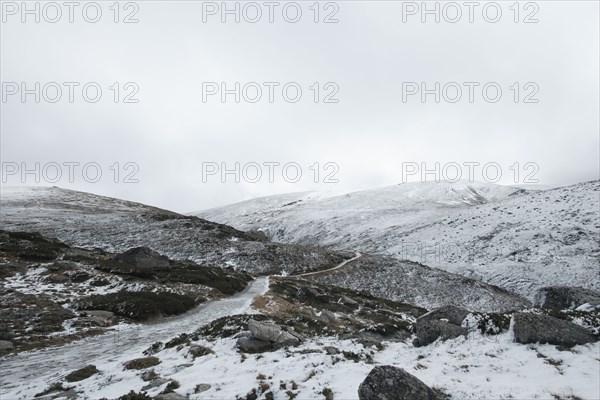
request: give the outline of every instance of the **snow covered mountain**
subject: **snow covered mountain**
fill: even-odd
[[[599,220],[600,198],[600,181],[594,181],[550,190],[533,191],[498,185],[477,183],[410,183],[341,195],[312,193],[300,193],[256,199],[194,214],[210,220],[228,224],[245,231],[260,231],[277,242],[323,246],[337,250],[351,250],[390,256],[400,260],[411,260],[490,283],[532,298],[535,289],[551,285],[567,285],[598,289],[598,265],[600,261]]]
[[[340,252],[316,246],[274,243],[255,233],[246,233],[224,225],[144,205],[86,193],[56,188],[3,188],[1,202],[2,229],[9,231],[39,232],[48,237],[55,237],[68,245],[92,249],[97,248],[118,254],[134,247],[148,247],[175,260],[190,260],[201,264],[245,270],[255,275],[276,274],[295,274],[332,269],[353,256],[354,252],[346,251]],[[359,290],[367,290],[389,299],[408,302],[426,308],[438,307],[447,304],[456,304],[478,311],[499,311],[527,308],[530,304],[524,298],[492,286],[417,263],[365,255],[342,269],[311,277],[320,279],[326,276],[329,283]],[[477,196],[466,193],[465,197],[473,201]],[[388,276],[386,285],[382,283],[381,276]]]
[[[345,259],[344,254],[299,246],[274,243],[267,241],[263,237],[242,232],[225,225],[214,223],[141,204],[92,194],[53,187],[2,187],[0,217],[2,221],[2,229],[9,231],[39,232],[48,237],[54,237],[69,245],[92,249],[97,248],[116,253],[122,252],[135,247],[146,246],[175,260],[187,260],[224,267],[229,266],[257,274],[305,272],[333,267]]]
[[[505,289],[413,261],[381,255],[270,242],[263,234],[242,232],[231,227],[135,203],[56,188],[3,189],[0,206],[0,397],[13,399],[48,398],[260,399],[354,399],[376,368],[403,368],[406,379],[416,379],[437,398],[598,398],[598,292],[571,297],[569,288],[552,292],[559,305],[573,303],[571,308],[532,309],[528,300]],[[405,191],[410,201],[397,201],[403,207],[386,206],[388,215],[399,214],[408,221],[413,211],[430,222],[422,230],[430,234],[451,215],[447,226],[471,222],[472,213],[451,224],[462,213],[491,206],[501,209],[517,199],[522,201],[532,193],[492,186],[487,190],[465,187]],[[302,199],[313,205],[316,217],[321,215],[317,203],[353,199],[354,194],[339,196],[289,195],[282,207],[270,206],[274,213],[298,207]],[[344,227],[334,211],[347,218],[362,214],[369,223],[369,194],[363,192],[355,210],[329,209],[329,218]],[[572,219],[584,227],[572,243],[588,243],[589,215],[571,204]],[[391,245],[398,237],[382,231],[376,239],[370,239],[371,230],[354,243]],[[145,325],[137,312],[149,309],[148,299],[154,299],[157,314],[172,315]],[[370,203],[384,208],[395,190],[390,190]],[[28,350],[34,334],[41,349]],[[170,310],[177,298],[187,307]],[[253,277],[236,269],[261,275],[239,291]],[[33,231],[65,241],[67,245],[41,236]],[[188,263],[183,259],[197,260],[199,265]],[[590,211],[585,201],[580,208]]]

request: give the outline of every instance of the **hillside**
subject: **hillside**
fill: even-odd
[[[324,196],[308,193],[265,198],[253,200],[196,214],[213,221],[228,223],[240,229],[263,232],[273,240],[288,243],[323,246],[336,250],[354,250],[366,253],[390,256],[399,260],[410,260],[493,284],[531,298],[537,288],[552,285],[569,285],[595,289],[599,287],[597,266],[600,261],[599,180],[571,186],[539,191],[527,190],[489,184],[412,183],[336,196]]]

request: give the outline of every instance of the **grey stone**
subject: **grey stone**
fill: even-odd
[[[588,303],[594,306],[600,306],[600,292],[592,290],[577,287],[557,286],[539,288],[534,297],[534,307],[544,309],[557,309],[561,310],[566,309],[574,309],[584,304]]]
[[[275,350],[270,342],[257,339],[251,335],[240,337],[237,341],[237,346],[242,352],[251,353],[260,353]]]
[[[549,316],[530,313],[523,313],[519,312],[514,314],[514,331],[515,341],[522,344],[537,343],[545,343],[567,347],[595,342],[597,338],[585,329],[575,324]]]
[[[339,302],[340,302],[345,305],[352,306],[357,306],[358,304],[358,302],[347,296],[343,295],[340,299]]]
[[[425,346],[434,342],[439,338],[443,341],[461,336],[461,335],[465,336],[469,333],[467,329],[448,322],[437,320],[426,320],[417,320],[415,325],[416,335],[417,336],[413,343],[416,347]]]
[[[145,371],[141,374],[141,379],[146,382],[155,380],[160,378],[158,374],[156,373],[154,369],[150,369]]]
[[[212,385],[208,384],[197,384],[194,390],[195,393],[201,393],[206,391],[210,389]]]
[[[296,336],[286,331],[284,331],[280,333],[280,334],[276,339],[274,343],[275,343],[276,347],[295,346],[299,344],[300,342],[299,338]]]
[[[210,354],[214,354],[213,350],[207,347],[199,345],[191,345],[188,354],[190,355],[194,358],[192,359]]]
[[[115,314],[112,312],[104,310],[87,310],[83,312],[88,316],[90,316],[99,317],[107,320],[111,320],[115,318]]]
[[[4,340],[0,340],[0,352],[12,351],[14,348],[14,344],[13,346],[12,342]]]
[[[265,341],[275,342],[282,332],[281,327],[275,324],[271,323],[264,323],[256,321],[251,319],[248,323],[248,328],[253,336],[257,339]]]
[[[420,317],[419,320],[423,321],[426,320],[446,320],[450,323],[461,327],[462,322],[468,315],[471,311],[455,306],[451,305],[447,305],[439,308],[435,309]]]
[[[320,294],[315,288],[308,286],[304,286],[299,289],[298,295],[302,297],[313,298],[317,298]]]
[[[170,382],[170,379],[163,378],[159,378],[152,381],[148,384],[142,387],[141,391],[146,391],[160,386],[168,382]]]
[[[433,390],[420,380],[402,369],[391,366],[379,366],[372,369],[366,378],[360,385],[358,391],[359,400],[444,400],[443,396]]]
[[[323,310],[319,316],[318,319],[326,323],[336,323],[337,319],[336,315],[332,312],[328,310]]]
[[[52,264],[48,266],[48,269],[53,270],[72,270],[78,268],[78,264],[76,262],[67,260],[57,260],[52,263]]]
[[[50,283],[65,283],[68,279],[68,277],[66,275],[62,274],[51,274],[46,277],[46,281]]]
[[[187,397],[181,395],[173,392],[172,393],[168,393],[160,394],[154,397],[154,399],[159,400],[187,400]]]
[[[140,267],[155,269],[169,269],[169,259],[165,256],[161,255],[155,251],[147,247],[136,247],[138,248],[133,248],[115,256],[115,259],[120,261]]]
[[[340,352],[336,347],[330,346],[325,346],[324,349],[328,355],[336,355],[340,353]]]

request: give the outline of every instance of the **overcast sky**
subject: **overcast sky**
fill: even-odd
[[[62,16],[55,24],[45,20],[57,19],[56,9],[40,3],[40,23],[34,21],[35,15],[22,15],[20,2],[2,2],[1,53],[1,155],[5,185],[36,184],[34,174],[21,176],[22,165],[34,170],[36,161],[44,168],[39,184],[65,187],[141,202],[181,212],[200,210],[265,195],[306,190],[358,190],[422,179],[419,173],[403,177],[403,165],[434,168],[436,161],[454,179],[456,163],[480,162],[474,169],[479,181],[483,165],[492,163],[503,172],[499,184],[526,183],[527,176],[544,184],[567,184],[599,178],[600,146],[599,105],[599,10],[597,1],[541,1],[520,5],[517,16],[512,1],[499,3],[502,14],[494,24],[496,8],[482,1],[474,10],[469,23],[469,8],[458,2],[463,16],[454,24],[457,8],[440,4],[440,22],[414,8],[422,3],[346,1],[319,4],[317,16],[312,2],[298,2],[302,15],[295,24],[297,6],[282,2],[274,8],[273,23],[269,23],[269,7],[258,1],[263,17],[253,24],[257,8],[240,4],[240,23],[231,14],[223,24],[220,3],[149,1],[120,4],[117,24],[111,2],[99,2],[103,14],[96,24],[83,19],[83,1],[73,12],[74,23],[69,22],[69,8],[61,6]],[[223,103],[219,93],[210,95],[223,81],[229,90],[256,81],[263,95],[255,104],[256,85],[248,85],[238,104],[230,93]],[[103,178],[93,184],[82,178],[82,165],[93,162],[100,166]],[[223,184],[220,171],[203,177],[203,168],[233,168],[240,162],[240,183],[230,173]],[[301,167],[302,175],[298,182],[285,182],[282,167],[286,163]],[[96,104],[84,99],[81,88],[89,82],[88,99],[93,100],[96,83],[103,91]],[[435,102],[435,93],[420,97],[421,83],[432,90],[440,82],[440,103]],[[35,82],[40,82],[40,103],[35,103],[35,93],[21,97],[22,83],[35,92]],[[55,176],[52,162],[62,166],[62,177],[57,183],[47,182]],[[73,184],[68,181],[68,162],[77,162]],[[286,179],[294,181],[296,170],[288,166]],[[85,17],[94,20],[95,8],[88,6]],[[75,82],[72,101],[65,82]],[[256,165],[261,165],[262,178],[255,183]],[[472,82],[473,102],[469,102],[469,88],[463,82]],[[263,82],[272,82],[273,102],[269,102],[269,87]],[[63,94],[55,104],[56,87],[56,81]],[[139,183],[123,182],[129,172]],[[303,91],[297,102],[293,102],[297,86]],[[272,163],[273,182],[269,182],[269,167],[263,163]],[[468,169],[463,165],[461,178],[468,179]],[[455,81],[463,92],[458,101],[456,88]],[[138,23],[122,23],[127,16]],[[93,169],[88,169],[88,180],[93,180]],[[494,181],[494,168],[486,176]],[[120,173],[115,184],[116,162]],[[315,184],[316,162],[320,171]],[[521,171],[515,183],[515,169]]]

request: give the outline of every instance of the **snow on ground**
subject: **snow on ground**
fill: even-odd
[[[276,207],[277,197],[253,200],[200,213],[195,215],[217,222],[226,223],[243,230],[261,230],[276,241],[389,256],[402,260],[414,261],[496,285],[530,298],[539,287],[555,285],[566,285],[599,289],[598,266],[600,262],[600,180],[538,192],[498,185],[475,183],[408,183],[384,188],[314,199],[300,198],[292,204],[286,203],[289,199],[283,196]]]
[[[6,356],[1,359],[0,378],[0,399],[8,399],[17,398],[16,390],[27,386],[26,382],[34,387],[48,383],[64,376],[71,371],[92,363],[108,362],[119,359],[124,361],[141,356],[141,352],[156,341],[165,341],[180,333],[193,331],[201,326],[221,317],[238,313],[253,313],[251,302],[256,295],[264,294],[268,288],[268,278],[262,277],[257,279],[242,292],[232,296],[203,304],[179,316],[164,318],[161,322],[152,324],[124,326],[120,325],[107,334],[87,338],[64,345]],[[33,397],[29,395],[21,398]]]
[[[510,332],[489,338],[473,332],[469,337],[434,343],[426,347],[416,348],[406,343],[385,343],[385,350],[367,349],[353,341],[331,338],[311,339],[301,346],[258,355],[249,355],[244,359],[235,348],[235,340],[230,338],[211,341],[202,339],[195,343],[210,347],[216,354],[192,359],[186,350],[168,349],[156,354],[162,362],[153,369],[162,377],[178,380],[180,387],[174,391],[193,399],[231,400],[239,396],[243,397],[262,381],[270,386],[276,400],[288,400],[288,390],[303,400],[323,399],[322,390],[329,387],[333,392],[335,399],[357,399],[357,387],[375,365],[393,365],[403,368],[429,385],[452,395],[453,399],[543,399],[574,396],[584,399],[596,399],[600,397],[600,344],[578,346],[569,351],[560,351],[550,345],[522,345],[514,343]],[[139,390],[148,383],[141,380],[139,371],[125,371],[122,365],[123,361],[142,356],[138,351],[126,351],[117,356],[94,363],[101,373],[79,383],[69,384],[84,394],[82,398],[114,398],[133,390]],[[51,381],[44,379],[37,379],[3,394],[3,398],[28,398],[46,388]],[[333,346],[343,351],[362,355],[359,362],[346,359],[343,354],[329,355],[322,350],[326,346]],[[194,391],[199,383],[212,385],[208,391],[199,394]],[[148,395],[156,395],[166,388],[166,383],[148,391]],[[372,356],[373,361],[367,361],[367,354]]]

